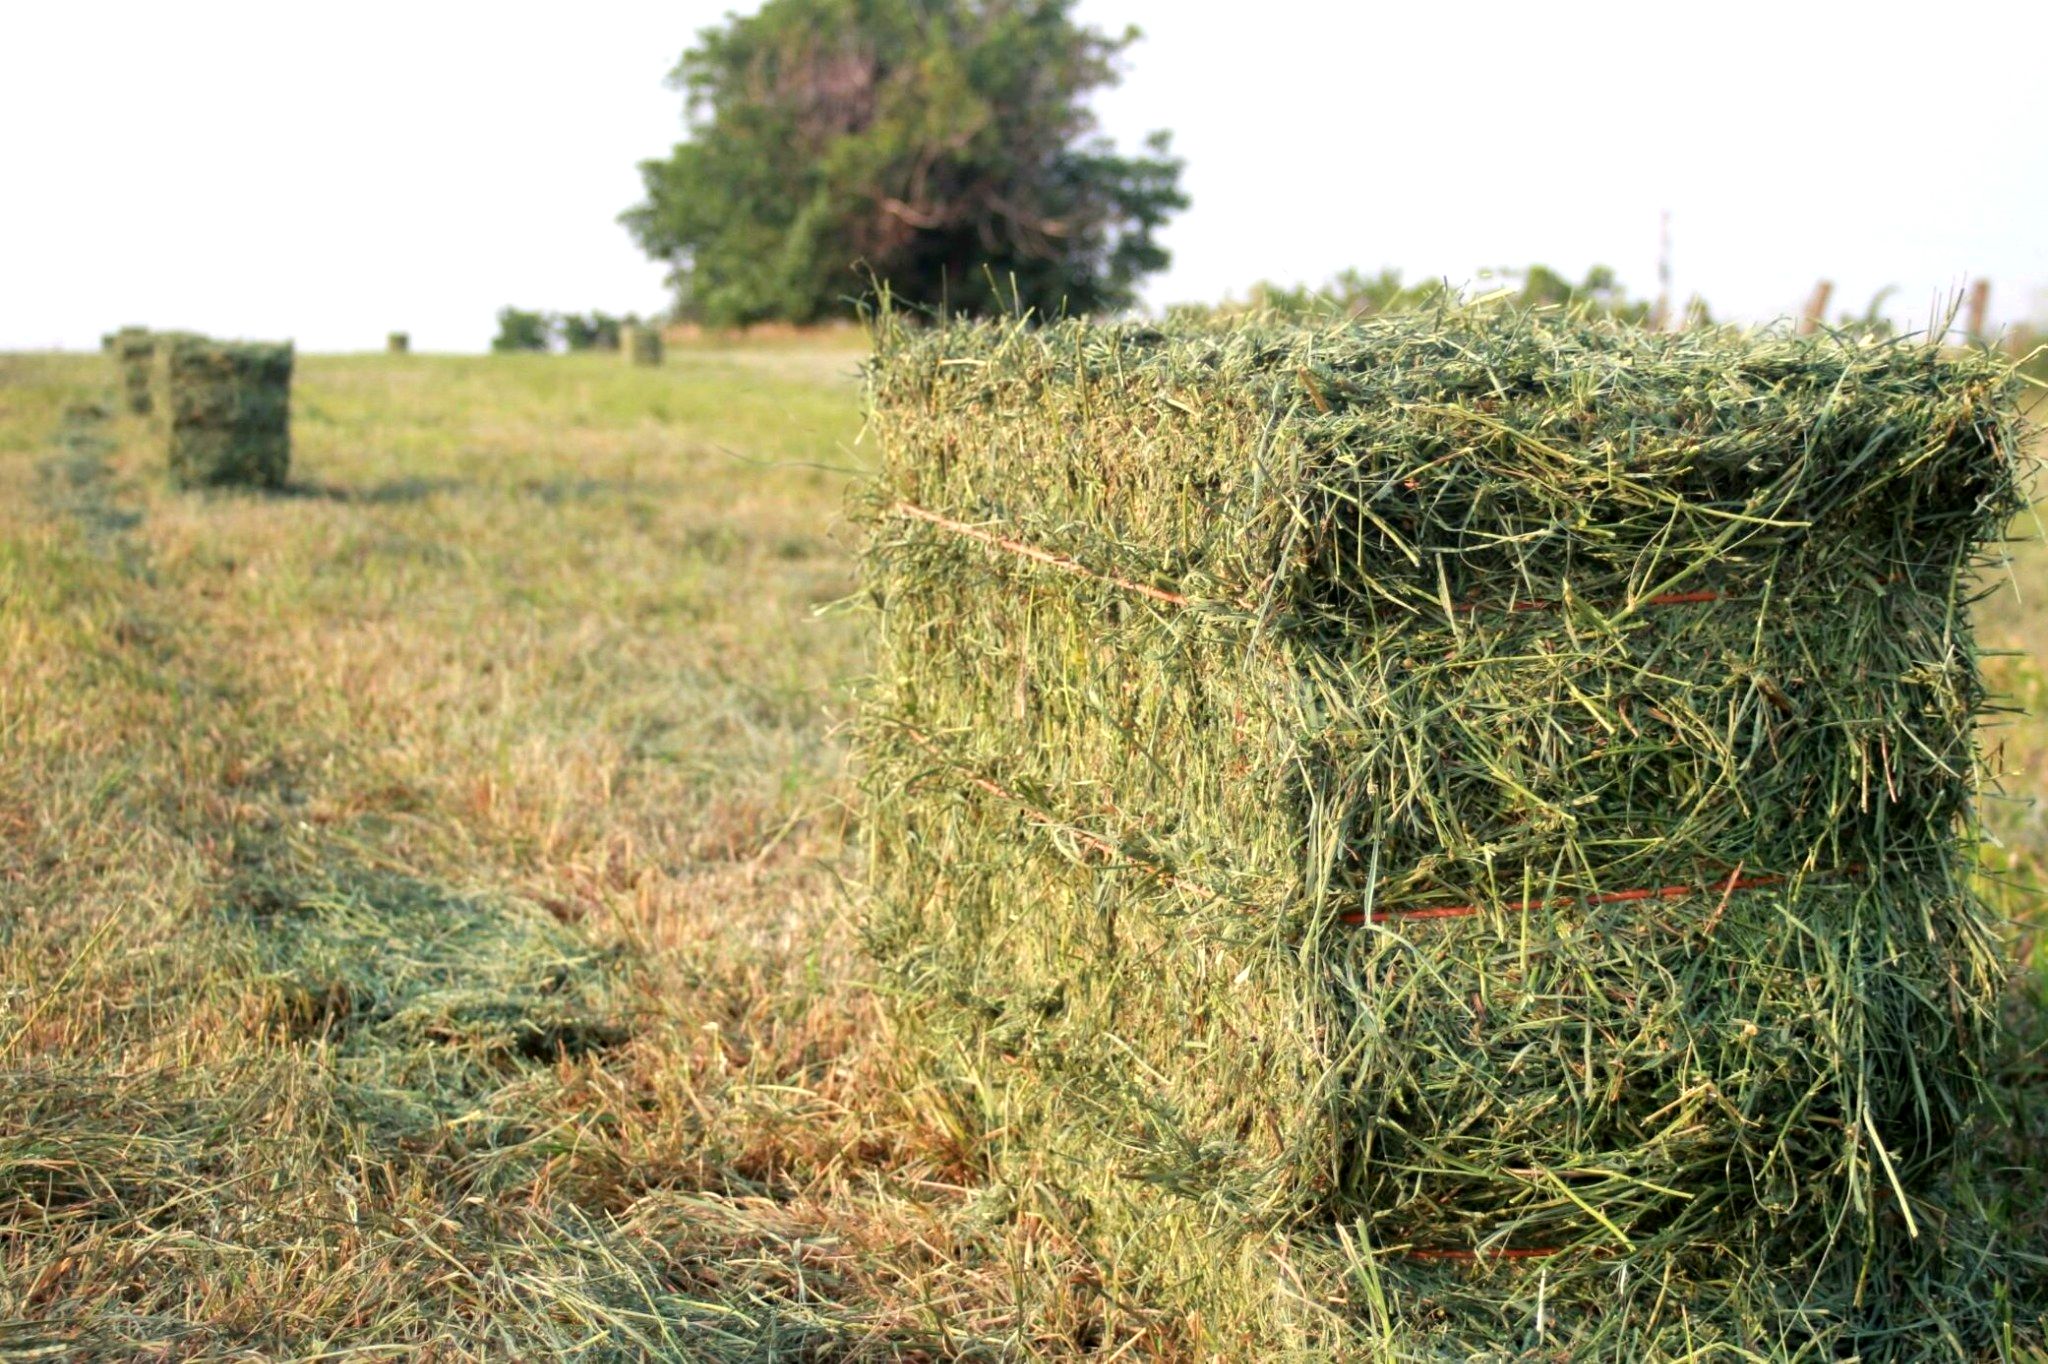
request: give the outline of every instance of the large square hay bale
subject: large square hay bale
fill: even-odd
[[[237,485],[274,488],[284,485],[289,466],[289,400],[294,350],[290,343],[246,343],[183,337],[164,341],[158,357],[160,420],[174,482],[187,487]]]
[[[154,354],[152,336],[148,329],[140,326],[122,327],[103,343],[120,368],[124,407],[132,414],[146,416],[152,413],[152,397],[150,387],[150,372]]]
[[[207,340],[203,334],[185,330],[147,332],[148,346],[144,371],[148,402],[144,410],[154,417],[153,428],[160,433],[164,430],[168,417],[167,394],[170,356],[173,350],[182,343]]]
[[[1403,1357],[1645,1359],[1744,1349],[1749,1357],[1898,1357],[1995,1330],[1994,1262],[1951,1192],[1958,1142],[1978,1109],[2002,968],[1993,923],[1972,890],[1975,721],[1983,705],[1963,586],[1976,556],[2018,506],[2016,426],[1998,362],[1918,344],[1707,331],[1664,336],[1555,316],[1449,310],[1329,329],[1065,324],[885,328],[871,374],[871,421],[884,466],[867,508],[866,580],[880,606],[879,664],[861,721],[872,933],[936,1092],[950,1094],[1019,1212],[1080,1258],[1020,1274],[1019,1292],[1162,1350],[1246,1358],[1384,1350]]]
[[[621,347],[630,363],[638,365],[659,365],[663,363],[665,347],[663,335],[657,327],[643,325],[629,325],[621,328]]]

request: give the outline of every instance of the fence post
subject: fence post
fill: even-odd
[[[1990,283],[1988,279],[1981,278],[1971,283],[1966,308],[1965,334],[1968,340],[1980,343],[1986,336]]]
[[[1802,336],[1812,335],[1823,321],[1831,297],[1833,286],[1831,281],[1824,279],[1817,282],[1803,309],[1796,327],[1796,334]]]

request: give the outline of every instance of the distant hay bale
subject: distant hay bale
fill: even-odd
[[[120,367],[124,407],[132,414],[146,416],[152,413],[150,373],[154,350],[151,334],[147,328],[136,326],[120,328],[112,337],[108,350]]]
[[[148,397],[148,411],[152,416],[152,428],[161,437],[164,433],[170,409],[167,404],[168,364],[171,352],[179,343],[206,340],[202,334],[183,330],[149,332],[149,353],[145,374]]]
[[[158,399],[162,409],[159,421],[174,481],[185,487],[238,485],[271,488],[283,486],[289,467],[289,397],[294,355],[291,343],[223,342],[188,336],[166,340],[160,350]]]
[[[1089,1283],[1111,1330],[1170,1329],[1191,1356],[1518,1358],[1539,1339],[1544,1359],[1917,1357],[1997,1330],[2000,1255],[1954,1182],[1959,1139],[1979,1109],[2004,963],[1972,882],[1977,718],[1985,706],[1961,584],[2021,501],[2018,428],[2005,369],[1982,353],[1708,329],[1666,336],[1568,317],[1479,308],[1337,326],[884,326],[869,385],[883,471],[862,508],[881,645],[858,729],[872,895],[869,935],[931,1083],[982,1145],[1022,1217],[1089,1257],[1023,1273],[1027,1310]]]
[[[630,362],[639,365],[659,365],[663,363],[665,350],[663,336],[658,328],[651,326],[629,326],[621,328],[621,348]]]
[[[388,353],[395,354],[407,354],[410,350],[410,342],[409,333],[401,331],[392,331],[387,336],[386,348]]]

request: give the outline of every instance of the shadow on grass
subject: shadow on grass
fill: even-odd
[[[553,506],[635,496],[664,496],[679,493],[683,486],[673,479],[603,478],[565,476],[547,479],[527,478],[515,485],[517,492]]]
[[[407,505],[464,489],[467,485],[460,480],[442,477],[407,477],[361,487],[297,480],[289,481],[272,495],[284,498],[326,501],[350,505]]]
[[[478,485],[448,477],[410,477],[359,487],[297,479],[266,493],[275,497],[363,506],[410,505],[443,495],[476,490]],[[681,486],[672,480],[646,480],[581,477],[562,477],[547,479],[524,479],[509,488],[516,495],[531,497],[549,506],[677,492]],[[238,493],[261,492],[265,490],[236,488],[219,490]]]

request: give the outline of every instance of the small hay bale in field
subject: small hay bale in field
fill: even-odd
[[[621,329],[621,348],[630,362],[637,365],[659,365],[663,363],[665,350],[663,336],[658,328],[651,326],[628,326]]]
[[[160,361],[162,426],[174,482],[186,487],[239,485],[273,488],[283,486],[289,466],[289,397],[293,360],[292,344],[213,341],[201,338],[183,338],[165,343]]]
[[[410,350],[410,340],[409,333],[401,331],[388,332],[386,346],[387,352],[393,354],[407,354]]]
[[[1166,1329],[1192,1354],[1574,1358],[1911,1358],[2000,1329],[1999,1255],[1954,1178],[1958,1140],[1980,1105],[2003,962],[1972,882],[1976,719],[1985,705],[1965,607],[1972,562],[2019,506],[2019,437],[2001,364],[1920,344],[1706,330],[1664,336],[1553,314],[1452,310],[1341,326],[885,326],[869,386],[883,469],[866,508],[865,579],[880,607],[879,665],[859,725],[873,898],[869,932],[939,1095],[951,1095],[1025,1215],[1088,1263],[1049,1261],[1036,1286],[1046,1300],[1099,1280],[1105,1338]]]
[[[131,414],[146,416],[152,413],[152,397],[150,387],[150,369],[154,353],[152,335],[146,327],[131,326],[122,328],[113,335],[109,352],[120,366],[124,405]]]
[[[153,436],[160,440],[168,440],[170,408],[168,400],[169,362],[173,350],[182,343],[207,340],[201,333],[180,330],[149,333],[150,355],[147,368],[146,382],[149,398],[150,425]]]
[[[168,362],[171,351],[178,343],[206,340],[202,334],[183,330],[149,332],[149,355],[146,371],[146,381],[150,402],[149,410],[155,417],[154,426],[161,431],[167,416],[166,396],[168,379]]]

